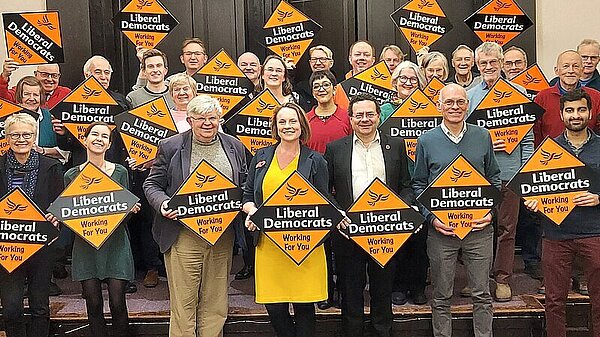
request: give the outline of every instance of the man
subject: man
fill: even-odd
[[[469,277],[469,282],[472,286],[471,294],[473,302],[473,324],[475,337],[491,337],[493,313],[488,278],[493,256],[493,236],[494,228],[490,224],[492,220],[491,212],[481,219],[473,219],[472,224],[473,230],[462,241],[453,232],[453,228],[443,223],[425,208],[421,206],[421,210],[428,224],[432,226],[428,232],[427,246],[430,263],[433,288],[432,311],[433,335],[437,337],[452,337],[452,321],[450,309],[450,301],[453,291],[456,264],[459,251],[462,250],[462,258],[467,269]],[[419,136],[417,144],[415,168],[412,185],[417,196],[452,162],[459,153],[465,156],[474,166],[481,173],[497,188],[501,188],[500,169],[496,160],[489,132],[481,127],[465,123],[469,101],[465,90],[460,85],[451,83],[441,89],[437,106],[442,115],[443,123]]]
[[[378,131],[380,108],[375,97],[367,94],[359,94],[350,99],[349,112],[353,134],[328,144],[324,156],[328,163],[330,189],[335,192],[335,201],[341,209],[347,209],[363,192],[376,177],[380,179],[391,189],[400,195],[410,204],[415,197],[411,190],[404,142],[400,137],[393,138]],[[375,336],[391,336],[392,315],[391,296],[395,265],[394,258],[383,269],[365,252],[356,244],[341,236],[339,232],[333,232],[332,245],[336,260],[339,287],[342,300],[342,323],[344,336],[364,336],[364,301],[363,294],[366,283],[366,269],[369,275],[370,309],[372,328]]]
[[[198,38],[193,37],[185,39],[182,43],[182,49],[180,57],[180,62],[184,65],[186,74],[193,76],[198,70],[204,66],[208,59],[204,42]],[[146,85],[147,78],[142,69],[140,71],[136,83],[132,88],[133,90],[138,89]],[[142,47],[137,47],[136,50],[136,54],[141,64],[144,53],[149,49]],[[166,78],[166,84],[167,86],[172,75]]]
[[[346,80],[374,65],[375,61],[375,48],[371,43],[365,40],[359,40],[350,45],[348,60],[352,68],[345,76]],[[348,109],[349,100],[340,83],[336,87],[335,97],[334,101],[337,106],[344,109]]]
[[[501,187],[502,200],[498,208],[498,234],[496,259],[494,265],[494,275],[497,285],[495,293],[495,300],[502,302],[509,301],[512,297],[512,292],[509,283],[513,273],[515,239],[520,205],[519,198],[516,194],[506,187],[506,184],[529,158],[534,150],[534,142],[533,131],[526,134],[521,142],[510,155],[505,152],[506,145],[504,140],[496,140],[493,144],[495,155],[501,171],[502,189]],[[475,60],[483,82],[468,91],[469,103],[469,114],[473,111],[500,78],[504,59],[501,46],[492,42],[484,42],[475,51]],[[522,87],[512,84],[524,95],[527,91]]]
[[[45,104],[41,106],[44,108],[51,109],[70,93],[71,89],[59,85],[59,80],[61,75],[59,65],[57,64],[45,64],[37,66],[34,76],[42,83],[45,97]],[[10,77],[20,64],[8,57],[3,64],[3,70],[0,76],[0,97],[12,102],[15,102],[15,88],[8,89],[8,84],[10,80]]]
[[[309,62],[311,73],[322,70],[330,70],[334,63],[333,56],[333,52],[327,47],[323,45],[317,45],[309,49]],[[312,88],[310,88],[308,78],[295,84],[294,89],[300,96],[300,105],[304,110],[306,112],[310,111],[313,107],[317,105],[317,102],[313,95]]]
[[[397,66],[403,61],[405,56],[399,46],[393,45],[387,45],[383,47],[379,60],[381,61],[383,60],[386,64],[391,73],[393,73]]]
[[[239,56],[237,61],[237,65],[248,78],[255,86],[259,83],[259,79],[261,64],[259,58],[254,53],[250,52],[245,52]]]
[[[597,67],[600,61],[600,44],[597,40],[589,39],[585,39],[577,46],[577,52],[582,56],[583,66],[582,75],[580,79],[580,82],[582,86],[600,90],[600,73],[598,72]]]
[[[582,87],[580,81],[583,71],[583,63],[582,58],[579,53],[573,50],[568,50],[559,54],[554,70],[559,80],[551,87],[543,90],[536,95],[534,101],[545,109],[543,116],[537,122],[534,128],[535,140],[537,146],[547,136],[554,138],[560,135],[564,130],[564,124],[560,118],[560,96],[565,93],[580,87],[590,95],[592,116],[589,120],[588,127],[597,133],[600,129],[600,121],[597,116],[600,110],[600,93],[594,89],[584,86]]]
[[[595,280],[589,283],[589,292],[592,311],[591,321],[595,337],[600,334],[600,285],[597,281],[600,277],[600,223],[600,190],[597,185],[592,185],[589,191],[582,192],[572,197],[575,206],[570,214],[565,218],[559,227],[547,220],[543,221],[544,231],[542,260],[545,284],[545,308],[546,332],[548,337],[566,337],[566,313],[565,304],[570,287],[572,268],[575,255],[581,258],[588,281]],[[594,171],[596,177],[600,176],[600,137],[591,132],[587,126],[592,116],[591,110],[592,106],[590,94],[581,89],[576,89],[564,93],[560,98],[560,117],[566,130],[554,139]],[[524,203],[532,211],[538,211],[539,207],[537,200],[529,200]]]
[[[508,80],[512,80],[514,78],[520,73],[526,69],[528,65],[526,52],[521,48],[514,46],[512,46],[504,52],[504,59],[503,72],[505,76]]]
[[[452,65],[455,71],[454,79],[454,83],[458,84],[465,88],[465,90],[468,90],[480,83],[481,83],[481,77],[476,75],[476,78],[472,72],[472,69],[474,65],[474,54],[473,50],[469,47],[465,45],[459,45],[452,53]]]
[[[142,57],[141,66],[141,71],[144,75],[146,79],[146,84],[142,87],[134,90],[127,94],[126,99],[132,107],[136,107],[159,97],[164,97],[170,110],[174,105],[171,97],[168,92],[168,86],[165,80],[165,77],[168,71],[167,57],[164,53],[156,49],[151,49],[145,51]]]

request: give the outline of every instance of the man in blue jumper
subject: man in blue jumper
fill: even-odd
[[[452,337],[452,321],[450,309],[450,301],[453,293],[454,279],[458,252],[462,249],[463,259],[468,271],[469,281],[472,288],[474,337],[492,337],[492,302],[488,279],[493,256],[493,235],[492,216],[489,212],[484,218],[473,220],[472,231],[462,240],[455,235],[452,228],[443,223],[421,205],[421,211],[427,221],[433,228],[428,231],[427,246],[431,269],[431,277],[433,285],[432,304],[432,315],[433,333],[435,337]],[[437,107],[443,117],[443,122],[438,126],[426,132],[419,137],[417,143],[415,169],[412,183],[415,194],[419,195],[452,161],[460,153],[497,188],[501,188],[500,169],[496,160],[490,134],[486,129],[465,122],[469,102],[464,88],[456,84],[449,84],[440,91]]]

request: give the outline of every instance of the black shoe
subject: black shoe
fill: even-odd
[[[53,274],[54,278],[59,279],[64,279],[68,277],[68,273],[64,265],[56,262],[53,268]]]
[[[419,292],[411,293],[413,301],[414,304],[419,305],[423,305],[427,303],[427,298],[423,291],[421,291]]]
[[[244,280],[250,278],[252,275],[253,277],[253,266],[244,266],[239,272],[235,274],[235,280]]]
[[[533,263],[525,266],[524,272],[527,274],[532,278],[538,280],[542,280],[543,278],[543,273],[541,268],[539,264],[537,263]]]
[[[129,294],[138,292],[137,291],[137,287],[135,283],[130,281],[127,284],[125,289],[125,293],[129,293]]]
[[[55,282],[51,281],[49,287],[49,296],[58,296],[62,294],[63,292],[62,290]]]
[[[408,299],[407,294],[404,292],[393,292],[392,295],[392,303],[395,305],[403,305],[407,303]]]
[[[327,300],[316,303],[319,310],[326,310],[332,307],[334,305]]]

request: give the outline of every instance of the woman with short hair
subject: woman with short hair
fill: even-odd
[[[425,79],[418,66],[410,61],[404,61],[398,65],[391,76],[392,84],[395,93],[391,101],[381,105],[380,124],[386,121],[393,112],[418,88],[422,89],[425,85]]]
[[[181,133],[190,129],[190,125],[187,121],[187,106],[192,99],[197,96],[197,82],[190,76],[184,73],[179,73],[171,76],[168,88],[169,93],[174,103],[174,107],[170,111],[175,123],[178,132]]]

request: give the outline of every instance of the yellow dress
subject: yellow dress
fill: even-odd
[[[255,267],[256,302],[261,304],[289,302],[294,303],[308,303],[321,301],[327,299],[327,268],[323,245],[318,246],[299,266],[293,261],[265,235],[261,234],[256,248]],[[276,154],[265,175],[262,188],[263,196],[265,201],[298,167],[298,156],[286,168],[280,169]]]

